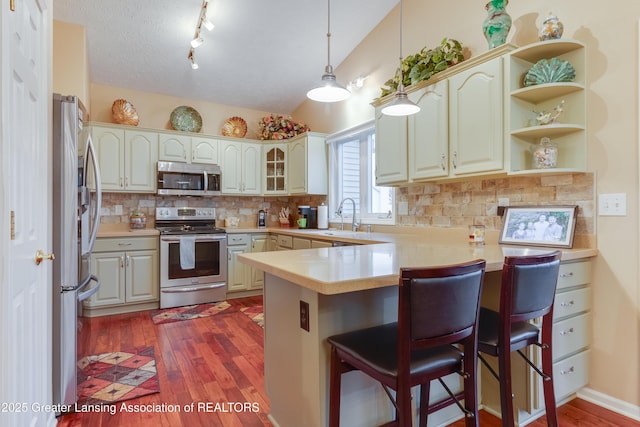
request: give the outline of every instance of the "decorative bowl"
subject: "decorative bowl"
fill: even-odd
[[[199,132],[202,127],[202,118],[197,110],[189,106],[179,106],[172,111],[170,118],[170,122],[173,129],[175,130],[191,132]]]
[[[247,125],[245,120],[240,117],[235,116],[228,119],[224,124],[221,131],[223,136],[227,136],[239,138],[243,138],[247,132]]]
[[[115,123],[120,124],[136,126],[139,124],[139,117],[134,106],[128,101],[124,99],[118,99],[113,102],[112,108],[112,117]]]
[[[546,83],[565,82],[571,82],[575,80],[576,72],[573,66],[568,61],[557,58],[551,58],[550,60],[542,59],[535,63],[526,74],[524,78],[524,86],[532,86]]]

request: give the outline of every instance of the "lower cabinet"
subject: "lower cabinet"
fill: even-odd
[[[230,294],[243,292],[235,296],[238,297],[257,293],[254,291],[261,291],[264,285],[264,272],[239,262],[237,258],[238,254],[254,252],[263,252],[267,250],[268,236],[265,232],[260,234],[230,234],[227,236],[228,268],[227,289]]]
[[[100,280],[100,287],[98,291],[83,303],[83,314],[90,317],[95,316],[158,308],[159,297],[158,254],[158,239],[154,237],[135,237],[133,238],[100,238],[96,240],[92,257],[92,271]]]
[[[561,263],[554,306],[553,343],[553,375],[556,400],[560,402],[570,397],[588,383],[589,349],[591,330],[590,296],[591,268],[591,260],[580,260]],[[517,409],[516,420],[519,425],[526,424],[533,418],[544,413],[544,397],[542,379],[526,365],[522,358],[514,352],[512,356],[512,374],[514,402]],[[484,367],[482,367],[481,402],[486,410],[500,416],[499,384]],[[499,272],[487,273],[483,293],[482,305],[497,310],[496,304],[499,300]],[[539,365],[541,365],[540,349],[531,345],[527,350],[528,356]],[[488,358],[489,362],[497,369],[497,361]]]

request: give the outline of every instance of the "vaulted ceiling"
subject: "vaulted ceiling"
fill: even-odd
[[[203,0],[55,0],[53,4],[53,17],[57,20],[86,26],[90,74],[91,82],[234,106],[280,113],[290,113],[304,101],[307,91],[318,84],[327,64],[327,2],[322,0],[211,0],[208,5],[209,15],[215,27],[211,32],[201,29],[205,43],[194,51],[200,69],[192,70],[188,57],[190,42],[194,35]],[[399,0],[334,0],[331,4],[331,64],[335,69],[363,39],[397,4]],[[348,84],[338,75],[338,81],[344,85]]]

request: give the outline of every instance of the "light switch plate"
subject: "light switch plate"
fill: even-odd
[[[612,193],[610,194],[600,194],[598,201],[598,211],[600,216],[626,216],[626,193]]]

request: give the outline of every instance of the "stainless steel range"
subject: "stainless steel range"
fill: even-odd
[[[156,217],[155,226],[160,232],[160,308],[166,308],[226,300],[227,291],[226,234],[224,229],[216,228],[215,219],[215,208],[169,207],[156,208]]]

